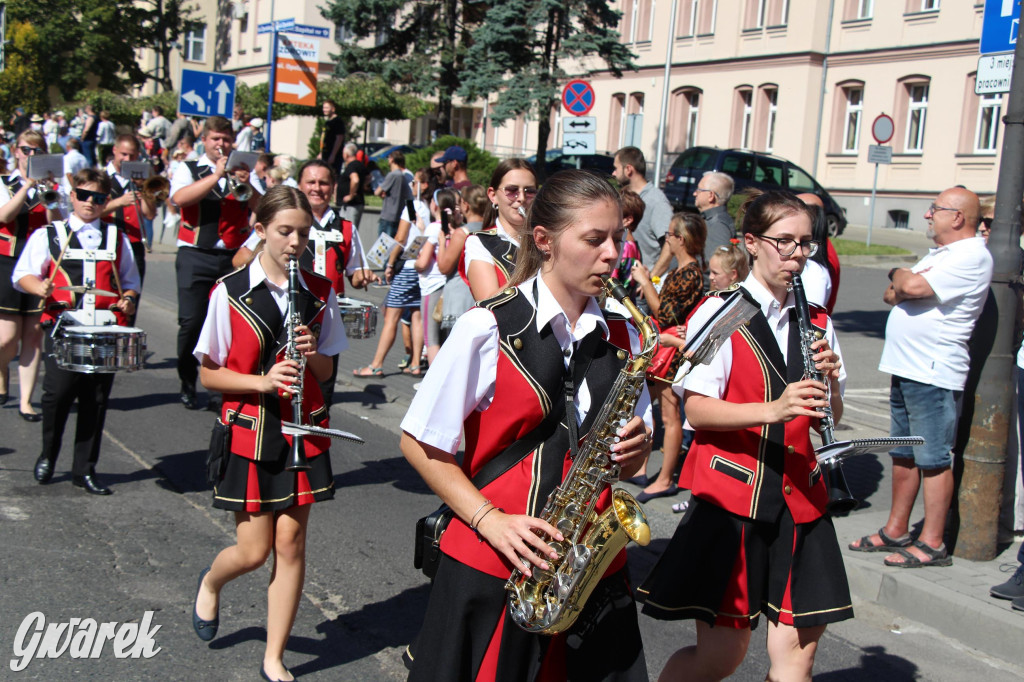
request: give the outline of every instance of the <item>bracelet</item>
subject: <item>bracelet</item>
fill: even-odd
[[[475,530],[475,525],[474,521],[477,515],[482,510],[489,504],[492,504],[491,500],[485,499],[484,501],[478,508],[471,517],[470,526],[471,529]]]
[[[477,534],[478,540],[483,541],[483,538],[480,533],[478,529],[479,525],[490,512],[496,509],[504,514],[504,509],[493,506],[491,506],[480,518],[475,527],[472,527],[473,531]]]
[[[137,305],[138,298],[134,296],[130,295],[124,295],[123,294],[122,299],[130,301],[133,305]]]

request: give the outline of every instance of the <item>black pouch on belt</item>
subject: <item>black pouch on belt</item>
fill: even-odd
[[[235,412],[226,424],[218,418],[213,427],[206,464],[207,482],[211,484],[216,484],[224,474],[231,451],[231,430],[240,410]]]

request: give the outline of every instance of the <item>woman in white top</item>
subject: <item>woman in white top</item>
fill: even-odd
[[[519,209],[528,209],[537,193],[536,177],[532,165],[523,159],[511,158],[499,163],[493,172],[487,192],[492,207],[485,216],[484,225],[489,228],[467,238],[460,270],[467,282],[476,301],[488,298],[504,287],[510,278],[515,262],[519,244],[517,235],[524,225],[525,218]]]
[[[423,327],[423,341],[426,346],[428,363],[432,363],[441,345],[440,330],[440,313],[436,317],[433,313],[446,282],[446,276],[439,267],[438,254],[441,244],[446,244],[452,231],[458,229],[462,222],[458,193],[453,190],[443,189],[434,193],[430,208],[436,220],[426,227],[427,242],[421,250],[415,264],[419,277],[421,301],[420,309]]]

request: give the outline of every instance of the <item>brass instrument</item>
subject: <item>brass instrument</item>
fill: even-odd
[[[228,194],[235,200],[241,202],[246,202],[251,198],[253,190],[251,186],[246,183],[240,181],[231,174],[225,175],[227,182]]]
[[[303,323],[299,307],[300,285],[298,272],[299,268],[297,258],[291,255],[288,262],[288,308],[285,321],[287,332],[285,351],[285,357],[298,363],[299,369],[298,379],[293,385],[291,391],[283,394],[286,399],[290,399],[292,408],[292,421],[282,421],[282,434],[292,435],[292,445],[285,468],[289,471],[305,471],[311,468],[304,452],[303,438],[307,435],[323,436],[363,444],[363,439],[351,433],[335,429],[302,424],[302,410],[306,361],[305,355],[298,350],[296,327]]]
[[[637,309],[620,284],[609,278],[605,280],[605,290],[626,307],[641,332],[642,351],[622,369],[599,413],[594,426],[581,446],[565,479],[549,496],[541,516],[563,534],[565,541],[549,540],[548,545],[558,554],[545,571],[535,566],[529,578],[516,568],[505,585],[509,593],[508,607],[512,619],[525,631],[549,635],[563,632],[575,622],[588,598],[620,550],[631,540],[642,546],[649,544],[651,531],[641,506],[628,491],[613,489],[611,506],[599,516],[595,510],[598,499],[608,486],[619,478],[620,466],[611,459],[611,446],[620,440],[616,432],[632,418],[645,381],[645,373],[659,345],[657,332],[651,319]]]
[[[51,174],[48,179],[40,181],[46,186],[40,193],[40,200],[48,210],[57,210],[60,206],[60,194],[57,182]]]
[[[147,199],[155,203],[160,204],[166,201],[169,197],[170,183],[168,179],[160,175],[152,175],[143,182],[141,188],[141,194]]]

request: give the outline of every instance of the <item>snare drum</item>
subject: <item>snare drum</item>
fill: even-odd
[[[123,370],[134,371],[143,368],[146,346],[146,334],[142,329],[117,325],[99,326],[67,325],[59,328],[53,340],[53,356],[59,368],[70,371],[86,373],[112,373]]]
[[[370,302],[339,296],[337,300],[342,319],[348,338],[369,338],[375,335],[377,322],[378,308]]]

